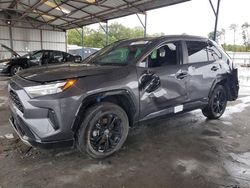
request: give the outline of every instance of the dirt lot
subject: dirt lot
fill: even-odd
[[[109,187],[122,188],[133,187],[137,188],[142,187],[164,187],[175,188],[179,187],[188,188],[207,188],[226,187],[237,188],[250,187],[250,125],[249,121],[250,113],[250,96],[245,95],[250,92],[250,88],[243,88],[240,97],[237,101],[230,103],[223,117],[219,120],[208,121],[199,110],[192,112],[138,127],[131,130],[125,145],[120,152],[105,160],[94,160],[86,156],[81,155],[78,151],[72,149],[48,150],[37,149],[28,147],[21,143],[14,133],[8,122],[7,94],[6,94],[8,78],[3,76],[0,80],[0,188],[11,187],[98,187]]]

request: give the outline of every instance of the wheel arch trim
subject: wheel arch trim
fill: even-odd
[[[211,96],[213,91],[218,84],[219,84],[225,87],[228,100],[230,100],[231,92],[229,87],[228,74],[225,74],[221,75],[222,76],[216,78],[213,83],[210,89],[208,97],[209,99],[210,97]]]
[[[127,101],[128,100],[130,108],[128,109],[132,109],[134,110],[132,114],[128,114],[128,116],[132,115],[133,116],[130,120],[131,126],[136,119],[135,115],[138,110],[138,108],[135,101],[136,100],[128,90],[124,89],[117,89],[119,90],[114,90],[106,91],[98,93],[93,94],[88,96],[84,98],[79,106],[77,111],[75,115],[75,119],[73,121],[71,126],[71,130],[75,133],[76,133],[79,127],[84,116],[84,114],[87,108],[93,105],[104,101],[109,97],[115,97],[119,96],[126,97]],[[132,119],[132,123],[131,121]]]

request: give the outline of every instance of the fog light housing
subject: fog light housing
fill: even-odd
[[[54,129],[57,130],[59,129],[59,126],[57,118],[55,112],[53,110],[49,109],[48,113],[48,117]]]

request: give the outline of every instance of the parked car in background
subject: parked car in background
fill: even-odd
[[[206,38],[182,35],[180,36],[167,36],[155,38],[148,38],[125,40],[114,43],[104,48],[86,59],[79,65],[33,69],[29,71],[22,71],[12,78],[9,84],[10,105],[11,113],[10,121],[22,140],[26,143],[35,146],[47,147],[63,145],[68,146],[76,146],[82,153],[86,152],[94,158],[101,158],[109,156],[121,148],[127,137],[130,127],[140,122],[187,112],[196,109],[201,109],[204,115],[209,119],[219,119],[223,114],[227,105],[227,101],[237,100],[239,87],[237,72],[229,56],[214,42]]]
[[[8,47],[2,44],[0,44],[1,47],[6,49],[7,50],[11,53],[11,57],[7,59],[4,59],[0,60],[0,74],[5,74],[13,76],[14,75],[21,70],[36,66],[52,65],[65,63],[66,62],[74,62],[76,63],[81,62],[82,59],[81,56],[75,56],[71,54],[65,52],[53,50],[40,50],[31,52],[23,56],[21,56],[17,53]]]

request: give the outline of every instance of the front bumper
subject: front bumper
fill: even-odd
[[[24,143],[29,146],[32,146],[41,148],[46,149],[64,147],[69,147],[74,146],[74,139],[56,141],[46,142],[44,142],[35,135],[24,122],[17,116],[14,119],[14,116],[12,115],[9,120],[10,123],[13,128],[23,143]]]
[[[9,63],[10,64],[5,64],[5,65],[2,63],[0,63],[0,74],[9,74],[10,68],[11,68],[11,64]]]
[[[0,75],[8,75],[9,73],[9,68],[7,67],[0,67]]]
[[[67,96],[59,98],[53,97],[47,97],[36,99],[31,99],[27,94],[20,86],[20,85],[13,81],[17,77],[13,77],[8,87],[9,93],[9,106],[11,114],[10,123],[13,127],[23,142],[36,147],[47,148],[59,147],[74,146],[74,133],[71,128],[72,122],[74,119],[75,114],[77,110],[76,106],[80,97],[73,96]],[[29,84],[27,80],[20,80],[19,78],[18,82],[25,81],[21,84]]]

